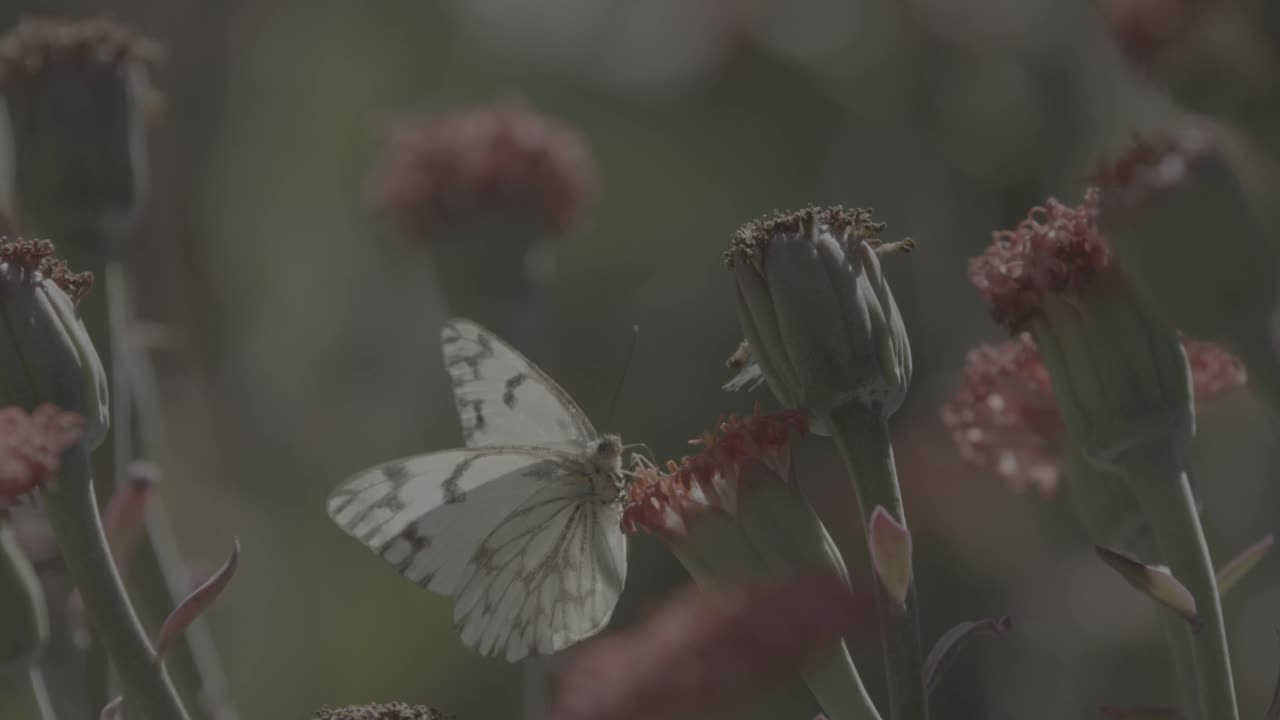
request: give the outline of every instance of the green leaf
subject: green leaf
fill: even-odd
[[[1195,599],[1183,584],[1175,578],[1166,567],[1147,565],[1124,553],[1098,544],[1095,549],[1100,558],[1121,575],[1128,583],[1154,600],[1178,613],[1194,626],[1199,626],[1200,622],[1197,614]]]
[[[1272,698],[1263,720],[1280,720],[1280,678],[1278,678],[1274,689]],[[1280,637],[1280,630],[1277,630],[1278,637]]]
[[[952,663],[969,641],[979,636],[1003,634],[1012,627],[1011,617],[1006,616],[999,618],[991,618],[961,623],[951,628],[939,638],[926,659],[925,666],[926,689],[931,692],[940,680],[942,674]]]
[[[1217,583],[1220,596],[1223,596],[1256,566],[1270,549],[1274,542],[1273,536],[1269,533],[1259,541],[1240,553],[1220,569],[1217,574]]]

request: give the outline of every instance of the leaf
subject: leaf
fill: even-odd
[[[212,604],[229,583],[237,568],[240,549],[239,541],[235,538],[232,551],[226,563],[205,582],[178,604],[165,620],[158,633],[155,643],[156,659],[162,658],[170,645],[192,622]]]
[[[1241,552],[1220,569],[1217,574],[1217,583],[1220,596],[1224,596],[1233,587],[1257,565],[1271,548],[1274,542],[1273,536],[1269,533],[1259,541]]]
[[[1184,716],[1178,709],[1168,706],[1102,706],[1098,709],[1104,716],[1112,720],[1183,720]]]
[[[912,569],[911,565],[912,547],[912,539],[909,530],[897,521],[881,506],[876,506],[873,511],[869,525],[869,542],[873,566],[888,595],[895,600],[900,607],[905,605],[911,582]]]
[[[1197,614],[1195,599],[1183,584],[1175,578],[1166,567],[1147,565],[1126,554],[1104,546],[1096,545],[1095,549],[1100,558],[1116,571],[1132,586],[1159,603],[1175,611],[1195,627],[1201,624]]]
[[[100,714],[100,720],[119,720],[120,716],[121,707],[123,703],[123,696],[117,696],[106,704]]]
[[[959,655],[962,649],[974,638],[986,635],[999,635],[1011,629],[1012,621],[1009,616],[997,618],[987,618],[981,620],[961,623],[951,628],[939,638],[926,659],[925,666],[926,689],[931,692],[940,680],[942,674]]]

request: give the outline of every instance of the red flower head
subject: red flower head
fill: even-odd
[[[1012,333],[1020,330],[1039,310],[1044,294],[1067,294],[1088,286],[1100,272],[1111,265],[1110,253],[1098,229],[1099,197],[1097,189],[1089,189],[1080,207],[1069,207],[1052,198],[1043,206],[1034,208],[1014,230],[993,232],[994,241],[983,254],[970,260],[969,277],[985,300],[991,305],[993,318]]]
[[[715,509],[736,517],[741,496],[741,470],[746,462],[759,462],[784,481],[791,477],[790,432],[808,432],[807,420],[801,412],[788,411],[772,415],[731,416],[719,424],[717,433],[706,433],[694,442],[703,445],[702,454],[682,458],[680,463],[669,462],[665,473],[655,468],[640,470],[627,488],[622,523],[626,531],[635,533],[639,528],[664,537],[686,534],[689,522],[702,513]]]
[[[0,508],[48,483],[59,469],[61,453],[81,438],[84,422],[78,414],[62,411],[52,405],[44,404],[29,414],[17,407],[8,407],[0,410]]]
[[[940,411],[943,422],[951,431],[960,456],[976,465],[992,468],[1018,492],[1033,486],[1045,495],[1053,495],[1063,475],[1062,448],[1064,427],[1054,396],[1050,376],[1030,336],[1024,334],[1015,340],[996,345],[983,345],[969,352],[965,373],[965,384]],[[1245,368],[1237,359],[1213,344],[1188,340],[1183,342],[1191,370],[1197,409],[1246,382]]]
[[[548,227],[562,229],[572,224],[596,186],[595,169],[587,143],[577,130],[541,114],[518,102],[505,102],[463,110],[428,119],[394,132],[383,163],[374,180],[375,203],[395,213],[412,232],[423,233],[439,222],[470,212],[483,212],[495,208],[530,209]]]

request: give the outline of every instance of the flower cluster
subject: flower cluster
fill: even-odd
[[[472,210],[506,206],[531,208],[548,227],[562,229],[574,223],[597,184],[592,156],[583,137],[576,130],[516,102],[504,102],[450,113],[399,129],[393,134],[382,166],[374,179],[375,204],[396,214],[404,225],[416,233],[424,232],[438,222]]]
[[[693,442],[703,445],[703,453],[682,458],[680,462],[669,462],[665,472],[652,468],[638,470],[626,493],[622,523],[626,531],[635,532],[641,529],[663,537],[686,534],[691,519],[712,509],[736,516],[741,495],[741,470],[747,461],[761,462],[781,478],[790,478],[790,432],[807,433],[808,427],[805,415],[789,411],[772,415],[730,416],[718,424],[718,433],[709,432]]]
[[[1089,189],[1080,207],[1070,207],[1052,198],[1043,206],[1035,207],[1015,229],[993,233],[994,242],[979,256],[970,260],[969,277],[992,309],[993,320],[1012,332],[1020,330],[1039,312],[1042,299],[1046,294],[1063,294],[1072,292],[1090,284],[1099,272],[1111,265],[1110,253],[1098,228],[1099,194],[1096,189]]]
[[[977,465],[994,468],[1018,492],[1032,486],[1047,496],[1054,493],[1063,475],[1062,448],[1064,427],[1054,396],[1050,375],[1030,335],[1023,334],[1014,340],[994,345],[982,345],[968,352],[963,385],[941,410],[942,421],[952,432],[957,449],[964,459]],[[1220,395],[1244,385],[1248,376],[1240,361],[1214,344],[1185,339],[1184,346],[1190,367],[1198,410]]]
[[[75,413],[63,411],[53,405],[43,404],[29,414],[18,407],[8,407],[0,410],[0,509],[12,500],[24,496],[48,483],[59,469],[61,453],[79,440],[83,430],[83,419]]]

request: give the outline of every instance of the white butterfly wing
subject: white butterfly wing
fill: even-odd
[[[587,477],[565,475],[547,484],[524,502],[482,541],[455,600],[454,618],[464,643],[485,654],[502,654],[511,662],[529,654],[551,654],[599,632],[607,624],[622,590],[626,572],[625,540],[619,527],[619,510],[609,497],[591,489]]]
[[[578,406],[562,388],[518,352],[483,328],[468,320],[456,318],[445,322],[441,332],[444,363],[451,377],[465,442],[468,447],[491,445],[534,445],[569,440],[584,442],[598,439],[599,435]]]
[[[454,617],[465,644],[485,654],[503,654],[512,661],[531,653],[552,653],[599,631],[610,618],[625,579],[625,547],[611,485],[594,486],[581,459],[564,450],[533,447],[487,447],[434,453],[385,463],[353,476],[331,495],[327,510],[336,523],[394,566],[405,577],[431,591],[454,598]]]

